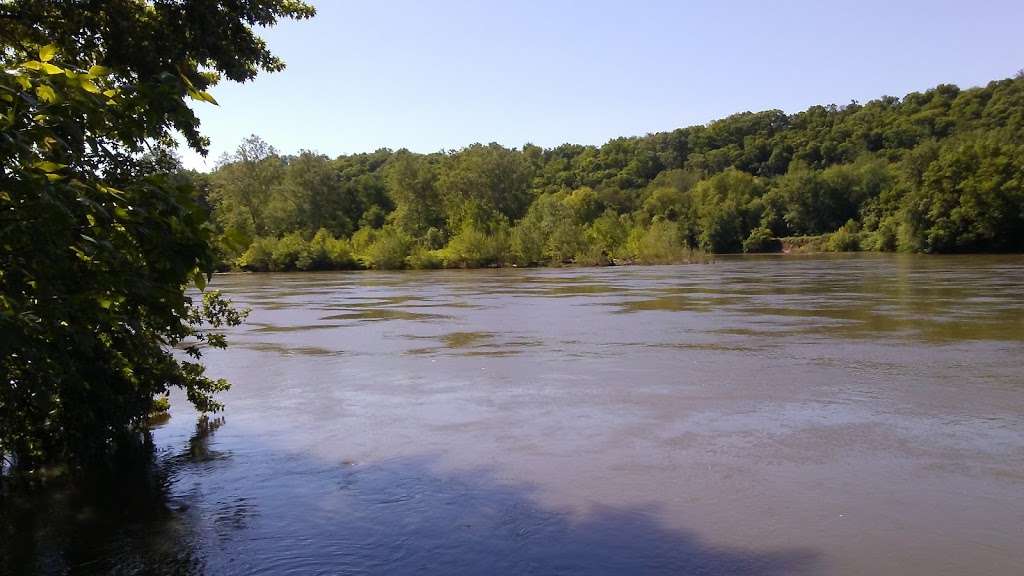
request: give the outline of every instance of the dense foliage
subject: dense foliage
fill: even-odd
[[[207,377],[198,361],[202,346],[223,347],[224,339],[215,329],[241,321],[239,313],[214,291],[195,301],[185,291],[193,282],[201,291],[217,260],[207,213],[190,180],[177,175],[176,163],[159,147],[177,130],[199,151],[205,144],[187,100],[213,101],[205,90],[221,76],[240,81],[282,66],[253,33],[252,26],[272,24],[278,17],[307,17],[313,10],[291,0],[253,0],[228,3],[126,0],[115,2],[18,0],[0,3],[0,131],[0,456],[24,466],[51,459],[82,460],[105,453],[114,440],[145,420],[156,396],[179,386],[200,411],[217,410],[213,394],[228,384]],[[169,348],[180,345],[191,358],[179,360]]]
[[[549,150],[526,144],[522,149],[476,144],[458,151],[425,154],[385,150],[333,159],[310,152],[284,156],[256,137],[248,139],[211,174],[193,174],[206,191],[219,230],[222,265],[260,270],[560,264],[570,262],[599,264],[610,261],[666,262],[694,258],[696,252],[772,251],[791,246],[814,246],[828,250],[896,250],[926,252],[1021,251],[1024,247],[1024,77],[1020,76],[965,90],[947,84],[902,98],[886,97],[863,104],[817,106],[789,116],[778,110],[740,113],[712,123],[641,137],[615,139],[599,147],[566,144]]]

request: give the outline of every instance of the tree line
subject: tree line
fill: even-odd
[[[668,262],[700,258],[701,253],[764,252],[814,236],[820,249],[928,252],[933,253],[1012,251],[1024,250],[1024,75],[973,89],[941,85],[927,91],[840,106],[815,106],[792,115],[776,110],[740,113],[708,124],[644,136],[616,138],[601,146],[565,144],[551,149],[474,144],[460,150],[425,154],[386,149],[334,158],[308,151],[286,156],[256,136],[247,139],[210,174],[192,173],[217,229],[221,266],[255,270],[466,267],[516,265],[600,264],[614,262]]]

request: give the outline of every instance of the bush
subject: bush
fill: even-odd
[[[851,252],[860,250],[859,227],[855,221],[849,220],[846,224],[830,235],[827,244],[828,251],[833,252]]]
[[[343,238],[332,238],[327,244],[327,253],[330,269],[341,270],[355,269],[359,267],[352,250],[349,242]]]
[[[430,250],[426,247],[422,245],[416,245],[406,259],[406,266],[411,269],[433,269],[442,268],[444,264],[443,260],[438,251]]]
[[[622,218],[614,210],[608,209],[588,227],[585,234],[587,243],[590,247],[589,253],[596,249],[611,259],[625,253],[625,246],[628,235],[628,229]]]
[[[170,408],[170,401],[169,396],[163,395],[153,398],[150,414],[158,414],[167,413]]]
[[[351,237],[351,249],[354,254],[360,255],[365,253],[378,236],[379,230],[367,227],[364,227],[357,230]]]
[[[517,223],[511,234],[511,245],[515,260],[519,265],[530,266],[543,264],[545,259],[545,249],[546,239],[541,220],[528,216]]]
[[[366,248],[360,259],[366,267],[383,270],[388,269],[400,269],[405,268],[406,260],[414,246],[412,240],[395,228],[388,227],[380,230],[376,235],[376,239]]]
[[[628,243],[632,258],[637,262],[645,264],[660,264],[688,262],[694,260],[699,255],[693,250],[681,243],[678,227],[675,223],[664,220],[655,220],[648,228],[638,227],[632,230]]]
[[[325,229],[321,228],[310,241],[308,251],[311,261],[308,269],[317,270],[331,270],[352,269],[357,267],[347,240],[343,238],[335,238]]]
[[[437,250],[444,247],[447,239],[445,233],[441,230],[435,227],[430,227],[426,232],[423,239],[427,249],[432,250]]]
[[[583,249],[583,251],[576,255],[575,263],[586,266],[606,266],[612,264],[611,258],[607,251],[596,245],[589,245]]]
[[[546,264],[550,263],[557,264],[573,260],[582,247],[583,232],[572,209],[566,204],[564,194],[544,194],[535,200],[524,217],[518,222],[511,234],[512,249],[518,262],[524,265]],[[579,199],[589,195],[584,192]]]
[[[307,242],[298,232],[287,235],[279,239],[263,237],[256,238],[244,253],[235,261],[238,267],[246,270],[262,272],[268,271],[353,269],[358,267],[348,241],[342,238],[334,238],[327,230],[321,229]]]
[[[547,239],[545,250],[545,255],[549,263],[561,264],[574,262],[579,254],[586,250],[583,227],[570,220],[566,219],[559,222],[553,227]]]
[[[266,238],[258,237],[252,243],[238,259],[237,264],[240,268],[255,271],[267,271],[271,270],[272,262],[272,254],[277,241],[273,238]]]
[[[297,231],[279,239],[274,246],[271,257],[271,269],[275,271],[304,270],[310,269],[312,262],[312,258],[310,254],[309,245]]]
[[[734,202],[727,201],[717,205],[711,205],[703,208],[704,213],[700,219],[699,247],[709,252],[720,253],[738,252],[742,247],[744,237],[743,218],[741,213]]]
[[[447,247],[439,252],[446,267],[469,268],[491,266],[501,266],[509,260],[511,252],[510,234],[507,225],[499,223],[492,224],[490,231],[485,231],[468,222],[457,235],[452,238]]]
[[[895,218],[890,217],[883,220],[873,232],[861,234],[861,249],[866,250],[888,252],[895,251],[898,246],[898,223]]]
[[[310,264],[309,269],[320,270],[332,268],[329,255],[329,246],[333,238],[325,229],[321,228],[317,232],[309,242],[307,250],[310,258]]]
[[[849,252],[858,251],[860,247],[859,240],[857,234],[851,233],[843,228],[841,228],[834,233],[830,235],[827,244],[828,251],[833,252]]]
[[[781,243],[772,233],[768,228],[762,226],[757,228],[753,229],[748,237],[743,243],[743,251],[747,253],[754,253],[777,252],[781,250]]]

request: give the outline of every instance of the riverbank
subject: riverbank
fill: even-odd
[[[768,238],[760,242],[757,250],[735,253],[712,253],[701,250],[675,246],[664,246],[656,250],[649,247],[639,256],[614,257],[604,252],[565,259],[555,262],[525,262],[508,253],[487,257],[468,258],[464,255],[453,255],[446,249],[433,250],[415,249],[408,255],[399,254],[384,258],[371,252],[355,254],[347,240],[335,240],[335,247],[317,247],[315,241],[307,243],[291,240],[279,242],[282,248],[261,246],[255,256],[249,253],[233,265],[222,263],[218,272],[253,273],[376,270],[490,269],[505,268],[563,268],[703,264],[725,257],[762,254],[804,256],[834,254],[893,254],[895,250],[862,249],[865,244],[857,234],[849,234],[842,231],[829,234]],[[976,253],[997,255],[1002,253]]]

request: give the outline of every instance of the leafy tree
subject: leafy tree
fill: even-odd
[[[541,202],[537,201],[531,208],[527,215],[516,224],[511,233],[511,247],[517,263],[525,266],[546,265],[546,247],[548,235],[545,219],[537,207]]]
[[[343,191],[338,173],[333,169],[331,161],[328,157],[308,151],[302,151],[298,156],[288,159],[278,195],[285,199],[286,213],[291,213],[291,220],[287,220],[277,227],[278,230],[298,231],[311,231],[325,229],[334,236],[348,236],[353,232],[354,226],[351,219],[354,206],[353,199]]]
[[[204,376],[199,343],[222,348],[226,341],[215,329],[242,319],[215,291],[196,301],[185,290],[192,281],[202,290],[215,264],[215,251],[205,212],[188,180],[167,175],[158,154],[143,158],[142,153],[180,131],[195,150],[205,148],[187,99],[213,101],[206,91],[221,75],[236,81],[250,80],[259,71],[281,68],[251,27],[272,24],[280,17],[310,17],[314,9],[296,1],[253,0],[225,4],[139,1],[82,3],[14,0],[0,5],[0,32],[6,43],[0,57],[0,282],[0,452],[26,467],[44,460],[65,458],[77,462],[104,454],[111,442],[145,420],[155,396],[179,386],[201,412],[220,408],[212,395],[228,384]],[[182,344],[190,358],[180,361],[167,347]]]
[[[588,247],[609,258],[618,258],[624,255],[626,241],[630,232],[624,216],[617,214],[613,209],[607,209],[603,214],[592,222],[585,232]]]
[[[290,209],[294,211],[294,206],[282,207],[280,201],[273,207],[276,214],[271,215],[271,203],[284,175],[284,164],[274,148],[257,136],[251,136],[242,142],[232,155],[226,155],[221,161],[221,169],[214,174],[214,185],[210,194],[211,201],[216,207],[219,224],[227,234],[248,241],[257,236],[266,236],[275,228],[285,227],[288,220],[294,219],[293,215],[281,216],[281,211]]]
[[[763,181],[747,173],[731,169],[698,183],[693,192],[698,208],[697,212],[700,232],[698,242],[700,248],[710,252],[736,252],[740,250],[744,241],[761,220],[763,209],[761,198],[766,191]]]
[[[913,238],[908,240],[912,246],[931,252],[996,251],[1018,251],[1024,249],[1024,146],[1007,143],[992,135],[978,134],[951,141],[942,148],[936,160],[928,166],[916,188],[908,195],[905,216]]]
[[[388,149],[381,149],[369,154],[359,154],[335,159],[334,166],[340,178],[342,202],[353,207],[349,219],[359,227],[379,228],[384,225],[388,214],[395,208],[388,196],[384,171],[393,154]]]
[[[570,262],[584,249],[583,227],[578,223],[576,214],[570,204],[573,196],[547,194],[540,197],[531,205],[527,214],[514,229],[512,235],[512,243],[520,263],[527,265]]]
[[[587,224],[591,222],[601,215],[605,211],[605,206],[598,194],[591,187],[582,187],[575,190],[564,199],[563,203],[568,207],[572,214],[573,219],[580,224]]]
[[[445,224],[440,198],[436,188],[437,175],[436,168],[428,157],[414,155],[406,151],[400,151],[387,167],[388,194],[396,208],[388,217],[402,231],[414,237],[424,236],[430,229],[442,229]]]
[[[442,164],[438,182],[438,186],[450,229],[459,230],[468,221],[472,221],[474,226],[480,226],[496,216],[517,219],[524,215],[531,201],[529,190],[532,174],[530,166],[521,153],[493,144],[486,146],[475,144],[457,154],[448,156]]]
[[[886,163],[864,157],[856,163],[832,166],[820,171],[811,170],[806,165],[794,163],[788,173],[778,180],[774,191],[785,207],[783,218],[789,231],[795,234],[820,234],[834,230],[850,219],[858,217],[862,208],[884,192],[891,184],[891,178]]]

